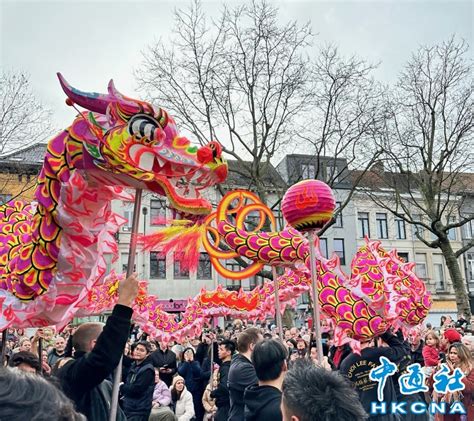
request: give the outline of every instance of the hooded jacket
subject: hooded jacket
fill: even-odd
[[[282,394],[280,390],[272,386],[259,386],[253,385],[246,389],[244,394],[245,412],[244,411],[245,421],[256,421],[261,420],[282,421],[282,415],[280,407]]]

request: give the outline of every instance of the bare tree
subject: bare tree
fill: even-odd
[[[305,124],[297,134],[305,150],[309,149],[314,157],[314,174],[299,174],[303,177],[313,177],[325,180],[330,187],[335,188],[342,183],[350,185],[347,194],[336,211],[332,222],[326,225],[318,235],[322,235],[334,222],[336,217],[349,203],[360,181],[368,170],[379,158],[382,151],[376,142],[384,128],[385,114],[383,98],[384,88],[373,79],[372,72],[378,67],[354,56],[344,58],[335,46],[328,45],[321,48],[312,63],[311,84],[309,103],[311,111],[307,116]],[[349,168],[358,170],[355,177]]]
[[[217,138],[225,147],[225,152],[237,160],[244,176],[250,176],[260,197],[265,200],[266,192],[261,173],[262,163],[268,162],[283,144],[294,137],[296,128],[295,119],[307,106],[309,68],[305,50],[313,38],[309,25],[299,26],[294,22],[281,25],[277,19],[279,10],[264,1],[230,8],[225,7],[216,21],[208,23],[198,1],[186,10],[178,10],[175,15],[176,25],[171,42],[160,42],[150,47],[144,57],[144,62],[136,74],[141,88],[151,95],[151,99],[172,111],[178,118],[183,126],[202,142]]]
[[[28,76],[23,73],[6,72],[2,70],[0,77],[0,96],[1,100],[0,117],[0,154],[7,152],[42,141],[52,133],[52,130],[49,118],[50,113],[38,100],[34,95],[31,89]]]
[[[463,172],[472,171],[473,165],[474,98],[473,94],[472,67],[467,57],[468,45],[453,38],[433,47],[421,47],[409,60],[388,102],[389,116],[386,123],[386,131],[383,141],[384,159],[391,172],[380,172],[375,183],[379,187],[371,196],[376,203],[415,227],[417,238],[429,247],[441,249],[454,286],[458,311],[471,315],[465,282],[457,258],[474,245],[474,241],[455,251],[450,240],[450,232],[474,219],[472,215],[466,215],[461,212],[469,178],[463,176]],[[425,230],[432,234],[430,240],[423,235]]]

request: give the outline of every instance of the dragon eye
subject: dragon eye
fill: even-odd
[[[161,126],[154,118],[149,115],[145,114],[139,114],[132,117],[129,121],[128,126],[128,130],[131,135],[138,139],[146,138],[151,141],[160,141],[161,139],[160,133],[162,132]]]

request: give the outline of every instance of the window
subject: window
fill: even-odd
[[[210,258],[208,254],[204,252],[200,253],[199,261],[199,265],[197,269],[197,279],[211,279],[212,275]]]
[[[162,279],[166,279],[166,257],[162,255],[158,252],[150,252],[150,278]]]
[[[130,231],[132,230],[133,218],[133,208],[134,204],[131,202],[122,202],[123,210],[123,215],[126,220],[127,220],[123,226],[122,224],[122,231]]]
[[[189,271],[188,269],[184,269],[183,266],[182,262],[183,254],[181,253],[174,253],[174,278],[177,279],[188,279],[189,277]]]
[[[230,291],[238,291],[241,287],[241,280],[234,280],[226,279],[226,289]]]
[[[232,280],[227,278],[223,278],[223,283],[228,290],[239,290],[242,286],[242,281],[240,280]],[[242,270],[242,268],[236,261],[232,260],[225,262],[225,267],[229,270],[235,272]]]
[[[436,263],[435,262],[433,266],[434,270],[434,273],[436,285],[436,290],[439,291],[444,291],[445,289],[445,284],[444,269],[443,264]]]
[[[385,213],[376,213],[376,215],[377,235],[379,239],[387,239],[388,237],[388,233],[387,214]]]
[[[405,252],[397,252],[399,258],[405,262],[408,262],[409,260],[409,253]]]
[[[339,256],[340,261],[341,265],[345,265],[345,254],[344,239],[335,238],[333,242],[333,247],[335,254]]]
[[[112,263],[113,255],[109,253],[104,253],[104,260],[106,264],[106,274],[109,274],[112,269]]]
[[[456,241],[457,237],[456,234],[456,228],[451,228],[450,230],[449,228],[447,235],[449,240]],[[456,221],[455,217],[449,217],[449,223],[451,224],[456,222]]]
[[[468,282],[470,283],[474,283],[474,253],[467,253],[466,256],[466,261],[468,276]]]
[[[260,213],[257,211],[252,211],[247,214],[245,220],[245,224],[246,230],[250,232],[255,231],[257,227],[260,222]]]
[[[339,178],[339,168],[335,165],[331,164],[327,164],[326,167],[326,180],[327,182],[332,181],[333,183],[337,183],[340,181]]]
[[[417,240],[418,239],[416,235],[417,231],[418,232],[419,236],[423,238],[424,238],[424,227],[420,225],[416,224],[413,224],[413,239]],[[421,222],[423,221],[422,216],[421,214],[413,214],[413,222]]]
[[[12,196],[11,194],[0,194],[0,205],[6,203],[11,200]]]
[[[415,270],[418,277],[424,280],[428,279],[427,271],[426,254],[424,253],[415,253],[415,260],[416,266]]]
[[[464,224],[463,229],[464,237],[465,239],[469,239],[474,238],[474,220],[471,220]],[[470,216],[466,216],[466,218],[471,217],[473,216],[471,214]],[[0,196],[0,203],[1,201],[1,194]]]
[[[122,253],[121,256],[122,271],[125,272],[127,272],[128,264],[128,260],[129,254],[127,253]],[[134,273],[136,270],[136,266],[137,256],[136,254],[133,271]]]
[[[446,291],[446,283],[445,270],[444,259],[442,254],[432,254],[433,270],[433,278],[435,282],[436,291]]]
[[[303,179],[314,179],[316,175],[315,166],[314,164],[301,164],[301,175]]]
[[[401,218],[396,217],[395,219],[396,231],[396,238],[399,239],[406,239],[406,230],[405,221]]]
[[[150,225],[154,226],[163,225],[165,224],[166,214],[166,201],[157,199],[152,199],[150,202]]]
[[[342,210],[340,210],[341,206],[341,202],[336,202],[336,212],[337,210],[336,217],[334,227],[337,228],[342,228],[343,226],[343,221]]]
[[[255,275],[249,279],[249,290],[253,290],[254,289],[258,286],[263,284],[265,280],[264,278],[259,275]]]
[[[328,246],[327,239],[325,238],[320,238],[319,241],[320,251],[322,255],[326,258],[328,258],[329,253],[328,252]]]
[[[360,238],[369,237],[370,237],[369,212],[358,212],[359,229],[360,237]]]

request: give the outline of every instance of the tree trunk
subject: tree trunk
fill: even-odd
[[[454,288],[458,313],[463,313],[466,319],[470,321],[471,313],[467,291],[466,284],[463,278],[459,265],[459,263],[451,246],[449,240],[440,240],[440,248],[444,256]]]

